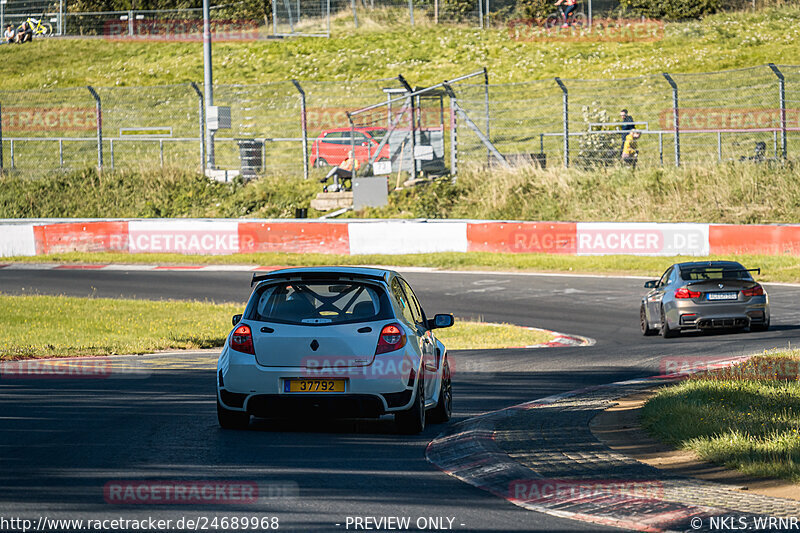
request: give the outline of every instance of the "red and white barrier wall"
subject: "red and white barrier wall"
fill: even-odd
[[[73,251],[146,253],[219,254],[275,252],[349,254],[397,254],[476,251],[518,253],[545,253],[579,255],[610,255],[619,254],[665,256],[681,255],[704,256],[711,254],[783,254],[800,255],[800,225],[726,225],[679,223],[572,223],[417,220],[353,220],[349,221],[198,219],[99,220],[38,219],[34,220],[0,220],[0,257],[25,256]]]

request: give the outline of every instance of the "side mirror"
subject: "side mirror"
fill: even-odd
[[[650,280],[646,282],[645,281],[644,288],[649,288],[651,289],[656,287],[657,281],[655,280]]]
[[[454,325],[454,318],[452,314],[436,314],[432,320],[430,318],[428,321],[428,329],[446,328]]]
[[[232,325],[235,326],[240,322],[243,316],[242,314],[237,314],[232,316]]]

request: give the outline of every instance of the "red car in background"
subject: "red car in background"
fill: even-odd
[[[311,165],[319,167],[340,165],[347,158],[352,145],[350,128],[337,128],[323,131],[313,142],[309,161]],[[375,153],[379,144],[387,130],[380,127],[355,128],[355,157],[362,165],[368,162]],[[389,144],[385,143],[375,161],[390,160]]]

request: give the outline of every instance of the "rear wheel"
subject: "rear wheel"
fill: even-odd
[[[641,331],[644,336],[651,336],[656,334],[656,330],[653,328],[651,328],[647,319],[645,307],[643,303],[640,309],[640,325]]]
[[[49,23],[43,23],[42,26],[41,31],[41,35],[46,36],[52,36],[53,34],[53,28],[51,24]]]
[[[431,411],[430,416],[431,421],[435,423],[443,423],[450,420],[452,412],[452,387],[450,370],[448,362],[446,358],[443,365],[441,384],[439,396],[439,401],[436,407]]]
[[[219,425],[224,429],[244,429],[248,427],[249,423],[250,415],[245,412],[234,411],[227,409],[221,405],[219,399],[217,399],[217,413]]]
[[[674,330],[670,328],[667,320],[665,311],[662,306],[661,311],[661,329],[660,333],[663,338],[672,338],[678,335],[678,331]]]
[[[424,381],[422,375],[420,375],[414,402],[410,409],[395,414],[395,422],[399,431],[405,434],[418,434],[424,430],[426,421],[425,415]]]
[[[581,13],[577,13],[573,15],[572,20],[572,25],[580,27],[584,27],[587,26],[587,18],[585,14]]]
[[[545,27],[548,29],[558,26],[560,26],[562,22],[561,18],[555,15],[552,15],[548,16],[545,22]]]

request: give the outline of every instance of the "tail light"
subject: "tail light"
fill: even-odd
[[[702,296],[702,292],[689,290],[687,287],[682,287],[677,289],[675,293],[675,299],[681,299],[698,298]]]
[[[749,289],[745,289],[741,291],[743,296],[748,297],[759,296],[763,296],[764,292],[763,287],[759,284],[757,284]]]
[[[255,355],[252,335],[250,327],[247,325],[241,325],[236,328],[231,336],[230,347],[235,350],[245,353]]]
[[[380,334],[378,344],[376,348],[376,354],[391,352],[399,349],[406,345],[406,336],[403,330],[399,324],[393,323],[383,327]]]

